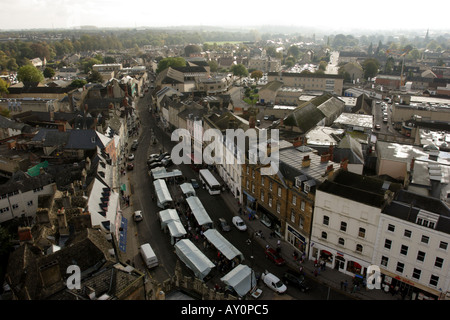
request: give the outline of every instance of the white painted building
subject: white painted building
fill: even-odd
[[[379,266],[383,277],[383,283],[406,290],[411,299],[450,299],[450,247],[450,210],[446,204],[438,199],[424,196],[405,191],[399,191],[392,203],[383,210],[379,223],[378,233],[375,245],[373,264]]]
[[[385,202],[385,197],[393,193],[389,190],[390,185],[381,180],[363,176],[340,169],[332,178],[323,182],[316,190],[315,207],[314,215],[312,224],[311,247],[309,259],[313,260],[321,258],[327,262],[327,266],[349,275],[361,277],[372,263],[381,212]]]

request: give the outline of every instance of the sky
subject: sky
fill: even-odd
[[[168,0],[164,1],[142,0],[0,0],[0,9],[2,13],[0,21],[0,30],[47,28],[45,29],[71,28],[87,25],[92,25],[101,28],[117,27],[121,28],[136,27],[166,27],[191,25],[202,26],[244,27],[266,25],[301,26],[340,29],[372,29],[385,30],[400,29],[409,30],[413,29],[450,30],[450,24],[447,17],[450,7],[450,1],[438,0],[430,3],[414,0],[409,1],[391,0],[366,1],[356,0],[327,0],[313,1],[291,0],[266,1],[244,0]]]

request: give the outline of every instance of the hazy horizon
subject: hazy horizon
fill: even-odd
[[[378,2],[363,2],[355,0],[346,0],[339,2],[328,0],[319,1],[317,6],[306,6],[300,2],[292,0],[280,0],[276,6],[254,1],[245,1],[229,0],[225,2],[214,2],[203,0],[188,2],[177,0],[171,1],[169,6],[163,2],[153,2],[137,0],[128,3],[117,0],[80,0],[73,2],[66,0],[55,1],[45,0],[17,0],[2,4],[2,10],[5,14],[0,21],[0,31],[42,29],[75,29],[81,26],[94,26],[100,29],[111,28],[174,28],[194,26],[219,27],[241,29],[276,26],[324,30],[360,31],[423,30],[424,35],[426,31],[450,31],[450,25],[446,20],[446,7],[450,6],[442,1],[435,2],[433,6],[423,6],[416,2],[409,2],[407,7],[400,1],[379,0]]]

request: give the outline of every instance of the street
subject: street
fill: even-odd
[[[161,283],[174,275],[176,263],[178,259],[170,242],[170,236],[161,229],[157,214],[161,210],[152,199],[153,188],[152,180],[149,176],[146,162],[148,154],[159,153],[163,149],[169,152],[177,142],[170,141],[170,134],[162,129],[148,108],[151,102],[151,93],[147,93],[137,104],[139,117],[141,124],[141,133],[138,139],[139,147],[135,152],[134,169],[128,173],[132,198],[133,210],[142,210],[144,219],[140,222],[129,221],[129,234],[133,235],[127,246],[127,252],[135,266],[141,270],[146,270],[138,251],[138,246],[147,242],[151,244],[160,262],[159,267],[146,272],[149,276]],[[243,263],[251,267],[259,274],[267,270],[280,278],[288,268],[287,266],[277,266],[265,257],[264,247],[259,244],[252,236],[249,231],[245,232],[238,230],[232,226],[232,231],[220,233],[242,253],[245,259]],[[336,300],[349,299],[347,296],[333,290],[315,281],[312,275],[306,274],[312,291],[304,293],[293,287],[288,287],[287,294],[279,295],[273,292],[260,281],[257,286],[263,290],[262,299],[268,300],[277,299],[284,299],[319,300],[332,299]],[[212,196],[204,189],[200,188],[195,191],[215,225],[219,218],[225,218],[231,226],[231,218],[237,214],[223,198],[232,196],[228,194],[224,194]],[[199,179],[198,174],[188,165],[183,164],[169,167],[168,170],[179,169],[188,182],[191,178]],[[217,284],[223,286],[220,280],[225,274],[213,269],[211,273],[212,277],[205,283],[212,288]],[[193,241],[208,257],[213,257],[218,250],[210,248],[205,250],[202,245],[202,241],[197,242]],[[180,193],[180,187],[176,184],[167,184],[173,199],[180,199],[175,195]],[[192,272],[182,262],[181,265],[184,274],[193,276]],[[261,229],[268,238],[270,232],[264,225],[260,224]],[[151,145],[152,131],[155,135],[158,143]]]

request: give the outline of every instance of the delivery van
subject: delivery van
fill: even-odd
[[[264,284],[274,291],[280,294],[285,293],[287,289],[286,285],[277,277],[274,274],[266,272],[261,275],[262,281],[263,279]]]
[[[149,243],[145,243],[140,246],[139,250],[144,261],[148,269],[158,266],[158,260],[152,248]]]

